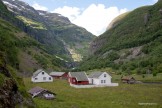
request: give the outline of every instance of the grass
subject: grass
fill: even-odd
[[[38,108],[140,108],[162,108],[162,100],[161,102],[162,96],[161,91],[162,85],[158,84],[151,85],[147,84],[132,84],[132,85],[120,83],[118,87],[110,87],[98,88],[78,89],[69,86],[68,82],[65,80],[54,80],[54,82],[50,83],[32,83],[29,78],[24,78],[25,86],[26,84],[26,89],[28,90],[33,87],[38,86],[45,88],[54,92],[57,94],[57,99],[53,100],[47,100],[36,98],[34,98],[34,102],[37,104]],[[152,104],[154,105],[148,104],[150,103],[156,103],[156,105]],[[143,105],[138,105],[141,103],[146,103]]]
[[[33,28],[38,29],[47,30],[42,23],[37,22],[30,19],[26,18],[22,16],[17,16],[17,18],[21,20],[26,24],[29,26],[31,26]]]
[[[152,74],[148,74],[136,75],[135,74],[130,76],[134,77],[136,80],[144,82],[162,82],[162,73],[158,73],[157,76],[153,76]],[[115,81],[119,81],[122,75],[113,75],[113,80]],[[143,76],[144,76],[144,77],[143,78]]]

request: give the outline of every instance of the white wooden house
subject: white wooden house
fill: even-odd
[[[109,85],[113,83],[111,83],[111,79],[112,77],[106,72],[95,72],[91,73],[88,77],[89,83],[95,85]]]
[[[37,71],[33,73],[33,75],[31,79],[32,82],[53,82],[53,78],[49,75],[47,74],[49,73],[47,73],[41,69],[37,70]]]

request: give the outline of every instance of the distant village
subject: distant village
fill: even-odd
[[[112,77],[106,72],[92,72],[92,73],[88,75],[84,72],[50,72],[49,74],[43,70],[41,69],[40,69],[35,72],[34,72],[32,77],[31,78],[31,82],[35,83],[39,83],[52,82],[56,79],[62,80],[66,80],[68,81],[70,86],[77,88],[87,88],[100,87],[104,87],[117,86],[120,84],[116,83],[112,83],[111,81]],[[56,94],[46,89],[37,86],[35,87],[30,89],[28,92],[31,94],[32,98],[37,97],[39,97],[47,99],[54,99],[56,98]],[[135,82],[135,79],[132,77],[122,77],[122,82],[131,84]]]

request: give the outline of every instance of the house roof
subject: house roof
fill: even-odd
[[[87,76],[90,78],[98,78],[104,73],[106,72],[94,72],[89,75]]]
[[[130,76],[125,76],[120,79],[125,80],[136,79],[134,77]]]
[[[53,76],[61,76],[66,72],[51,72],[50,75]]]
[[[28,91],[30,94],[40,93],[38,92],[42,93],[40,92],[46,91],[46,89],[39,87],[35,87],[33,88]]]
[[[29,90],[28,92],[33,95],[36,96],[41,93],[44,92],[46,92],[56,95],[56,94],[48,90],[37,86],[38,87],[35,87]]]
[[[75,77],[77,80],[78,81],[88,81],[88,79],[85,73],[86,72],[70,72],[71,77]]]
[[[87,76],[90,78],[96,78],[100,77],[103,73],[104,72],[94,72],[89,75]]]
[[[34,72],[32,77],[36,77],[39,73],[43,71],[44,70],[40,69],[38,70],[35,72]]]

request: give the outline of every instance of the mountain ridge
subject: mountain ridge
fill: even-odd
[[[160,69],[162,61],[159,58],[161,54],[161,48],[162,28],[161,30],[162,23],[160,22],[162,19],[162,15],[160,11],[162,8],[162,0],[159,0],[157,3],[151,6],[145,6],[138,8],[127,14],[124,17],[120,18],[121,16],[117,17],[117,22],[111,22],[115,24],[115,25],[93,41],[91,45],[90,50],[92,53],[90,57],[81,63],[81,65],[79,69],[84,69],[86,70],[98,68],[111,68],[118,72],[133,73],[147,73],[145,72],[149,71],[152,73],[156,73],[160,72]]]
[[[69,61],[73,61],[72,55],[70,54],[69,47],[70,47],[77,53],[82,56],[83,56],[87,55],[88,51],[88,46],[91,41],[96,37],[84,29],[75,25],[71,23],[69,19],[61,15],[56,13],[52,13],[38,10],[36,10],[32,7],[27,4],[22,2],[23,1],[15,0],[14,1],[8,0],[3,0],[3,1],[11,12],[13,12],[16,17],[23,22],[26,27],[22,27],[22,30],[30,35],[35,39],[45,45],[48,53],[56,55]],[[79,44],[80,48],[77,47]],[[66,46],[65,44],[66,42]]]

